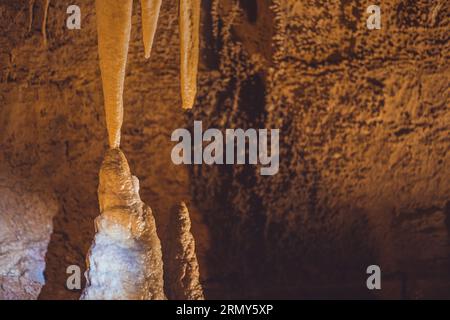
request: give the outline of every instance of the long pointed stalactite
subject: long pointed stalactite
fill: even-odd
[[[180,0],[180,17],[179,15],[181,56],[180,61],[181,85],[181,91],[183,107],[185,109],[190,109],[193,107],[197,91],[197,78],[199,55],[199,34],[200,22],[201,0]]]
[[[98,33],[98,43],[101,73],[102,77],[105,108],[107,129],[109,137],[109,144],[111,148],[118,148],[120,145],[120,133],[123,120],[123,96],[126,66],[131,30],[131,20],[133,0],[96,0],[97,27]]]
[[[143,43],[144,43],[145,57],[146,59],[150,58],[150,57],[158,22],[162,0],[141,0],[142,21]]]
[[[45,0],[44,3],[44,15],[41,28],[43,37],[44,45],[47,46],[47,21],[49,5],[50,4],[50,0]]]

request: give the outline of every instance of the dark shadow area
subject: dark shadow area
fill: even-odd
[[[240,7],[245,11],[248,21],[251,23],[256,23],[256,22],[258,18],[258,0],[239,0]]]

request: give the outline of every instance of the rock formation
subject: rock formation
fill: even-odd
[[[190,109],[193,107],[197,91],[197,73],[199,57],[199,48],[200,16],[201,0],[180,0],[180,9],[179,21],[180,27],[181,59],[180,63],[181,83],[181,91],[183,108]]]
[[[143,41],[144,43],[145,57],[146,59],[150,58],[151,51],[153,46],[154,39],[157,27],[162,0],[141,0],[142,22]]]
[[[139,180],[131,174],[126,158],[119,149],[112,149],[107,152],[100,171],[100,182],[98,192],[101,215],[95,219],[95,223],[97,232],[87,260],[88,266],[87,276],[88,282],[81,299],[105,299],[150,300],[165,299],[163,279],[163,267],[160,241],[158,237],[154,218],[151,209],[141,201],[139,194]]]
[[[171,217],[167,231],[169,235],[167,246],[167,255],[165,267],[165,277],[167,280],[167,296],[173,300],[200,300],[204,299],[203,290],[200,281],[200,272],[196,254],[195,241],[191,231],[191,223],[187,206],[183,201],[172,210]]]
[[[96,0],[97,25],[100,66],[102,76],[107,128],[109,136],[109,143],[111,148],[118,148],[120,144],[120,137],[123,120],[123,97],[127,59],[130,39],[133,0],[116,1],[112,0]],[[199,55],[200,0],[186,0],[180,2],[181,81],[181,94],[183,102],[183,108],[192,108],[196,96],[197,74]],[[157,26],[161,4],[161,0],[141,0],[143,38],[145,57],[149,58]]]
[[[120,145],[120,137],[123,120],[123,95],[127,60],[131,28],[131,17],[133,0],[118,1],[110,0],[96,0],[97,25],[98,35],[98,46],[105,104],[106,122],[109,138],[109,143],[111,148],[118,148]]]
[[[164,288],[162,251],[151,209],[141,201],[139,194],[139,180],[131,175],[127,160],[119,148],[123,113],[123,95],[131,26],[132,0],[117,3],[110,0],[96,0],[100,64],[104,91],[106,120],[109,137],[110,149],[107,153],[101,167],[98,193],[101,215],[95,219],[96,235],[88,257],[87,286],[80,299],[107,299],[148,300],[165,299]],[[204,299],[199,277],[199,270],[195,250],[195,242],[190,230],[189,214],[184,204],[173,226],[175,242],[168,250],[169,261],[168,280],[172,299]],[[196,74],[198,55],[198,35],[200,4],[197,0],[193,2],[197,4],[194,9],[191,2],[181,1],[182,23],[181,34],[188,34],[182,41],[182,54],[186,57],[182,61],[182,82],[192,103],[195,96]],[[161,2],[150,3],[142,0],[142,20],[145,57],[149,57],[158,19]],[[183,72],[195,69],[195,73],[190,72],[187,81]],[[194,52],[194,62],[190,51]]]
[[[45,186],[39,183],[16,177],[9,170],[2,166],[0,170],[0,300],[13,299],[37,299],[45,283],[44,272],[46,266],[45,258],[53,229],[53,219],[60,209],[55,195]]]

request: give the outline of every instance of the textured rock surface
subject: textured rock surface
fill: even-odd
[[[161,245],[157,233],[155,222],[150,208],[141,201],[139,194],[139,182],[136,177],[132,176],[126,159],[122,152],[118,149],[112,149],[107,152],[100,171],[99,198],[101,215],[95,219],[96,233],[88,258],[87,285],[80,299],[95,300],[116,299],[123,300],[156,300],[165,299],[164,291],[163,268]]]
[[[45,257],[52,232],[52,220],[59,210],[58,202],[55,196],[37,183],[17,178],[3,167],[0,171],[0,300],[9,299],[36,299],[44,284]]]
[[[96,0],[95,3],[97,18],[97,29],[99,57],[105,105],[105,110],[106,122],[109,140],[109,144],[111,148],[120,148],[121,131],[124,111],[123,100],[124,85],[131,29],[131,23],[133,0],[126,0],[118,2],[111,0]]]
[[[379,263],[383,272],[383,297],[410,298],[449,297],[450,268],[449,247],[450,209],[448,59],[449,1],[385,0],[382,4],[382,30],[369,32],[365,27],[367,1],[221,0],[203,1],[200,71],[196,106],[190,114],[181,111],[179,72],[178,0],[163,1],[151,60],[143,62],[139,4],[135,1],[124,97],[125,110],[122,145],[134,172],[140,179],[142,200],[152,205],[164,252],[168,212],[175,203],[188,202],[205,293],[208,298],[273,297],[374,297],[365,287],[365,267]],[[28,30],[28,0],[0,2],[0,137],[0,160],[11,165],[17,177],[46,182],[56,192],[61,209],[54,220],[54,232],[47,251],[46,282],[40,298],[78,298],[80,293],[65,290],[65,268],[72,264],[84,265],[84,258],[94,236],[93,219],[99,214],[96,190],[99,168],[107,143],[97,48],[94,2],[78,0],[83,15],[81,31],[64,29],[68,0],[50,2],[47,26],[48,47],[43,47],[38,11],[30,33]],[[253,166],[195,166],[187,168],[172,166],[170,134],[176,128],[192,126],[192,120],[203,120],[203,126],[219,128],[280,127],[280,172],[274,177],[261,177]]]
[[[261,177],[256,169],[248,166],[194,168],[191,180],[194,185],[194,201],[207,218],[214,247],[208,268],[215,271],[219,297],[227,285],[230,297],[374,297],[365,287],[365,268],[371,264],[380,264],[386,287],[380,296],[401,298],[450,297],[450,255],[449,238],[450,176],[449,135],[450,129],[449,90],[449,3],[444,1],[382,1],[382,30],[370,32],[366,27],[368,1],[239,1],[240,9],[233,6],[231,1],[212,1],[212,44],[217,43],[211,50],[218,74],[202,74],[199,108],[194,109],[195,119],[203,119],[205,127],[226,128],[235,127],[280,128],[280,172],[272,177]]]
[[[195,240],[191,232],[191,223],[188,209],[185,203],[183,202],[173,208],[167,231],[171,236],[168,241],[167,246],[167,256],[165,260],[164,269],[165,278],[167,283],[167,295],[170,300],[203,300],[204,298],[202,286],[200,280],[200,274],[195,247]]]

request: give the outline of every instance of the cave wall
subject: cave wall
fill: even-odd
[[[411,298],[450,297],[449,235],[450,208],[448,58],[449,5],[444,1],[382,1],[382,30],[370,31],[365,27],[367,1],[210,0],[202,3],[201,54],[197,103],[192,111],[182,112],[179,89],[177,1],[164,1],[151,61],[143,60],[139,4],[135,1],[124,97],[125,113],[121,144],[135,175],[140,179],[142,200],[152,207],[163,247],[168,235],[165,231],[172,206],[185,200],[191,214],[205,298],[245,298],[362,297]],[[94,219],[98,214],[97,190],[98,172],[107,144],[97,46],[94,1],[76,0],[82,11],[82,29],[70,31],[65,28],[66,8],[72,1],[51,1],[47,21],[47,45],[43,42],[40,0],[35,8],[31,25],[28,1],[0,1],[0,164],[11,180],[39,181],[47,194],[56,196],[57,213],[42,223],[53,230],[45,255],[45,282],[39,298],[77,299],[81,292],[65,289],[66,267],[73,264],[82,266],[94,235]],[[205,166],[177,167],[172,164],[170,135],[175,128],[192,128],[192,120],[202,120],[204,128],[280,128],[280,171],[276,176],[263,177],[256,166]],[[366,266],[379,263],[383,272],[384,290],[375,296],[365,288]]]
[[[280,172],[272,177],[260,177],[258,168],[246,166],[193,168],[191,178],[195,187],[194,197],[208,218],[215,249],[221,251],[212,269],[221,271],[223,284],[229,285],[230,298],[239,292],[245,297],[355,297],[416,298],[449,296],[449,123],[448,4],[438,1],[384,1],[382,5],[382,30],[370,32],[366,27],[366,9],[371,3],[367,1],[280,1],[246,1],[241,14],[233,14],[232,1],[214,1],[218,5],[213,24],[219,37],[217,48],[221,53],[216,57],[219,73],[216,78],[204,77],[198,108],[194,110],[195,119],[202,118],[210,127],[280,128]],[[378,296],[365,289],[365,267],[377,263],[383,271],[384,289]]]
[[[0,300],[9,299],[37,299],[45,282],[44,273],[46,265],[45,260],[48,245],[51,239],[53,228],[52,220],[58,213],[60,209],[56,196],[49,187],[37,181],[19,178],[11,174],[10,170],[1,169],[0,174],[0,241],[1,245],[0,254]]]

